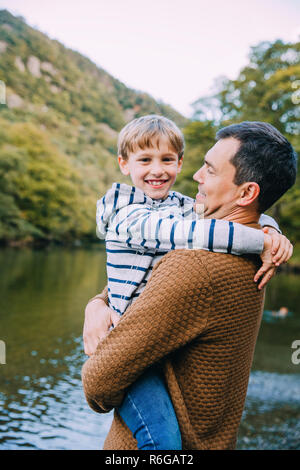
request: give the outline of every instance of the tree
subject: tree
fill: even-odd
[[[199,99],[194,103],[195,117],[203,120],[211,118],[211,110],[214,110],[214,125],[221,127],[233,123],[244,121],[266,121],[273,125],[287,137],[298,153],[300,149],[300,50],[300,42],[294,43],[285,43],[279,39],[273,43],[263,42],[251,48],[248,65],[241,70],[237,79],[231,80],[224,78],[220,79],[218,84],[219,90],[212,96]],[[275,204],[270,213],[276,217],[285,233],[295,241],[300,241],[299,225],[300,221],[300,197],[299,188],[300,179],[298,175],[297,181],[293,188]]]
[[[184,134],[186,145],[184,156],[184,161],[181,173],[178,176],[175,189],[180,192],[194,198],[197,191],[197,183],[193,181],[193,175],[203,164],[205,154],[215,142],[216,127],[212,121],[193,121],[184,128]]]
[[[273,43],[263,42],[251,48],[248,65],[242,69],[236,81],[223,78],[219,83],[219,90],[215,95],[205,99],[200,99],[194,103],[195,114],[207,114],[206,109],[210,104],[214,109],[219,106],[221,123],[230,122],[238,122],[246,120],[256,120],[267,121],[275,126],[282,132],[288,135],[299,135],[299,121],[300,117],[298,87],[300,90],[300,42],[294,44],[288,43],[286,44],[278,40]]]

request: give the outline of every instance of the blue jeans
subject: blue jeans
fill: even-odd
[[[182,450],[181,436],[177,420],[169,394],[165,385],[164,379],[159,367],[155,365],[150,368],[129,388],[122,404],[118,409],[120,415],[133,434],[137,441],[138,450]]]

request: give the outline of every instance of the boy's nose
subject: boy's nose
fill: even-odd
[[[158,177],[162,175],[164,170],[163,169],[160,164],[153,164],[151,168],[151,174],[156,177]]]

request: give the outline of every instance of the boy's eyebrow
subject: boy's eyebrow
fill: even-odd
[[[177,156],[177,154],[173,153],[165,153],[167,154],[163,154],[162,157],[167,157],[165,156],[172,157],[176,158]]]
[[[147,153],[147,151],[143,152],[138,156],[138,158],[142,158],[146,156],[148,157],[152,157],[154,155]],[[167,154],[163,154],[162,157],[167,157],[165,156],[172,157],[176,158],[177,155],[173,153],[165,153]]]

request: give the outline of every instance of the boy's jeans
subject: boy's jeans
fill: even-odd
[[[118,409],[120,415],[133,434],[137,441],[138,450],[182,450],[181,436],[177,420],[170,397],[165,385],[163,376],[158,366],[155,365],[150,368],[129,388],[122,404]]]

